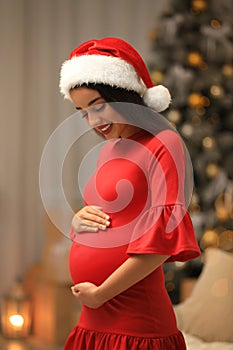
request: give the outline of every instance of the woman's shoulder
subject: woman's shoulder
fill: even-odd
[[[173,151],[178,150],[182,150],[183,148],[183,141],[179,134],[175,131],[171,129],[166,129],[168,130],[163,130],[156,133],[157,134],[148,133],[150,132],[145,132],[144,136],[141,140],[145,146],[149,148],[152,151],[164,149],[164,148]]]

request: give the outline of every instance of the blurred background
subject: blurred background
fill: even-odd
[[[42,311],[37,321],[32,320],[37,338],[52,344],[62,342],[67,330],[54,332],[59,318],[63,320],[68,319],[73,306],[67,286],[71,284],[68,269],[68,256],[70,243],[49,220],[43,207],[39,186],[39,168],[43,149],[51,134],[74,110],[71,104],[63,99],[58,90],[60,66],[68,57],[70,51],[85,40],[110,36],[120,37],[131,43],[142,55],[150,70],[155,84],[165,84],[170,90],[174,102],[164,115],[179,131],[189,150],[193,164],[195,184],[190,210],[197,238],[202,251],[211,246],[232,252],[233,248],[233,192],[232,151],[233,141],[232,80],[233,72],[232,61],[233,55],[232,32],[232,0],[220,0],[157,1],[153,0],[95,0],[0,0],[0,74],[1,80],[0,89],[1,113],[0,144],[0,216],[1,230],[0,253],[0,296],[4,297],[19,279],[32,297],[38,316],[47,299],[46,309],[55,315],[45,322]],[[186,292],[180,281],[198,278],[202,268],[202,260],[198,259],[184,265],[171,264],[165,268],[166,285],[174,305],[183,299]],[[64,178],[65,190],[72,204],[78,207],[80,198],[74,198],[72,193],[75,182],[74,160],[71,156],[67,163]],[[54,195],[54,210],[63,215],[60,199]],[[59,305],[66,300],[67,314],[58,314]],[[75,149],[75,166],[82,157],[83,149]],[[69,330],[77,314],[67,324]],[[42,323],[47,330],[46,336]],[[51,176],[53,165],[51,161]]]

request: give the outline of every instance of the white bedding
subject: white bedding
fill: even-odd
[[[197,280],[190,296],[179,304],[173,306],[176,316],[178,328],[182,331],[185,337],[188,350],[233,350],[233,280],[232,276],[233,266],[233,254],[216,248],[210,248],[205,251],[204,259],[205,263],[201,274]]]
[[[184,337],[186,342],[187,348],[187,350],[233,350],[233,343],[217,342],[205,342],[201,340],[201,339],[183,332]]]

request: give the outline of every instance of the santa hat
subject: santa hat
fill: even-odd
[[[61,69],[60,82],[60,90],[66,99],[70,99],[70,89],[79,85],[91,83],[100,83],[137,92],[143,99],[146,105],[159,112],[163,111],[169,106],[171,99],[168,89],[161,85],[154,86],[147,68],[142,58],[139,54],[129,43],[117,38],[105,38],[98,40],[90,40],[82,44],[72,51],[68,60],[64,62]]]

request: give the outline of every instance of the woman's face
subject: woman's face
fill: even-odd
[[[84,118],[90,126],[95,129],[100,133],[107,139],[112,139],[121,137],[126,138],[136,133],[140,129],[137,127],[129,124],[125,124],[124,120],[120,114],[107,103],[97,90],[91,89],[84,87],[80,87],[71,90],[70,93],[71,99],[77,110],[80,110]]]

